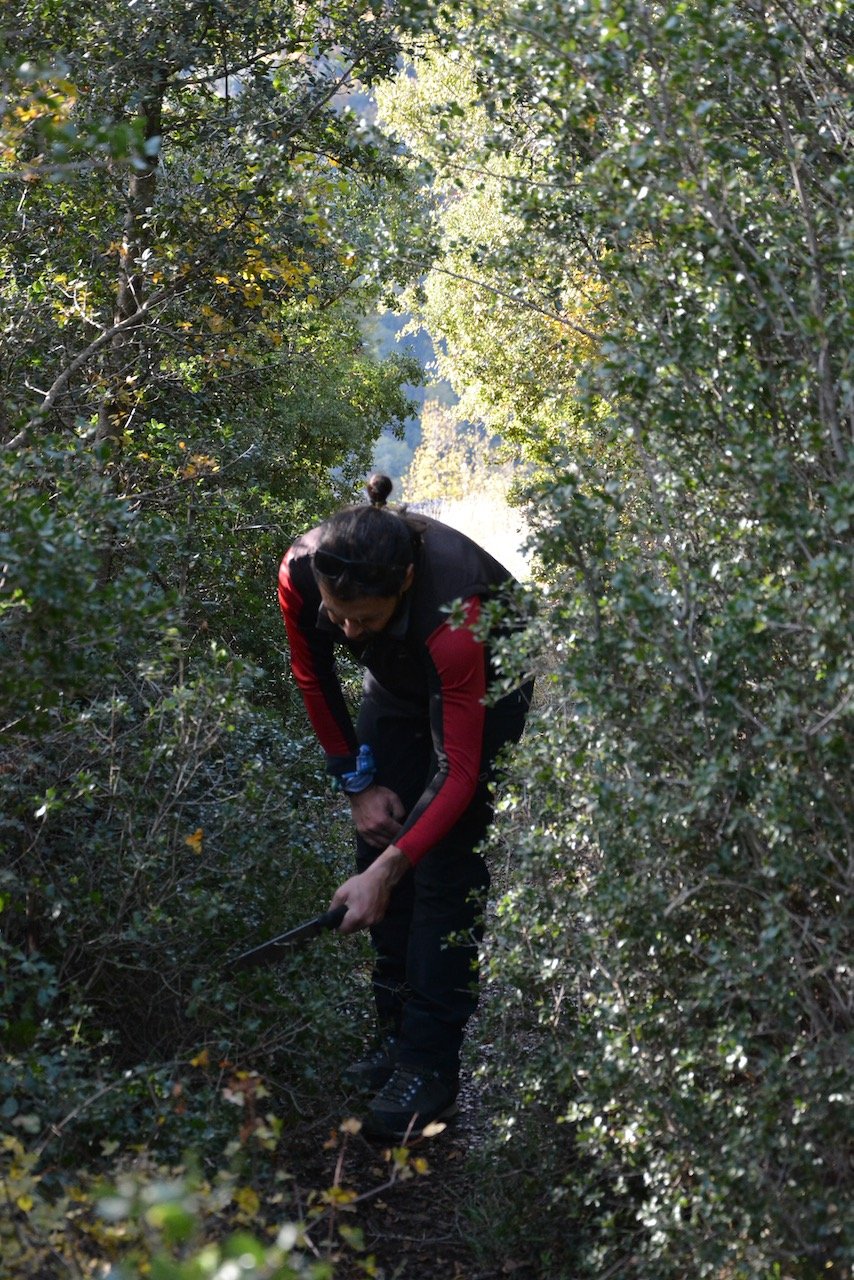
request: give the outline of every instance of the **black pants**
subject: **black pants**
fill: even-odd
[[[450,1076],[457,1074],[464,1029],[477,1004],[478,944],[483,935],[483,917],[490,878],[483,856],[473,850],[483,839],[493,815],[491,788],[495,759],[502,746],[521,737],[533,687],[529,684],[487,709],[478,786],[471,804],[449,833],[395,886],[385,918],[370,930],[376,954],[373,985],[380,1030],[398,1037],[401,1063],[429,1067]],[[360,742],[371,744],[377,764],[377,782],[396,792],[409,813],[435,772],[437,763],[426,717],[390,695],[368,678],[357,727]],[[357,869],[363,871],[380,853],[357,836]]]

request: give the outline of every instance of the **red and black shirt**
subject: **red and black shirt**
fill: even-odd
[[[474,797],[480,769],[489,657],[487,645],[472,633],[483,602],[513,581],[509,571],[467,536],[435,520],[418,516],[423,529],[415,555],[415,579],[385,630],[350,642],[325,613],[310,560],[323,532],[319,527],[299,537],[283,559],[279,575],[279,599],[290,644],[291,667],[331,772],[335,777],[354,770],[359,746],[337,673],[335,646],[345,646],[381,687],[408,705],[429,724],[438,768],[394,842],[414,864],[454,826]],[[464,626],[452,626],[446,608],[455,601],[463,601]]]

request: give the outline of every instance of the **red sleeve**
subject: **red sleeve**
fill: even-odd
[[[336,671],[333,638],[317,628],[317,614],[320,601],[306,557],[297,558],[292,547],[282,562],[279,574],[278,595],[289,642],[291,668],[316,735],[329,760],[330,771],[337,774],[354,768],[358,744]]]
[[[438,677],[441,700],[441,723],[433,727],[439,770],[409,816],[395,843],[413,864],[449,832],[473,799],[480,771],[485,713],[486,665],[484,644],[474,636],[472,629],[479,615],[480,600],[473,598],[466,602],[466,625],[455,627],[444,621],[427,640],[427,647]]]

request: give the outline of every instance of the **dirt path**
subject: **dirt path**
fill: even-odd
[[[340,1222],[363,1231],[364,1254],[338,1255],[335,1280],[364,1280],[366,1272],[357,1259],[373,1256],[376,1280],[519,1280],[536,1280],[536,1274],[524,1260],[507,1259],[496,1265],[485,1262],[471,1240],[473,1229],[466,1210],[478,1196],[468,1158],[482,1143],[486,1118],[474,1082],[464,1081],[459,1100],[460,1112],[441,1134],[411,1143],[410,1155],[412,1162],[426,1162],[426,1172],[409,1172],[389,1186],[391,1166],[387,1150],[357,1134],[339,1135],[335,1121],[324,1129],[314,1127],[314,1140],[305,1147],[299,1163],[301,1185],[327,1188],[337,1185],[359,1197],[351,1207],[341,1211]]]

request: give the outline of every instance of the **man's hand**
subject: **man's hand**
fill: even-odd
[[[402,802],[395,792],[381,785],[373,785],[356,795],[348,795],[354,824],[358,832],[369,845],[376,848],[384,848],[392,842],[400,830],[405,814],[405,809]]]
[[[364,872],[350,878],[338,888],[330,903],[331,909],[346,903],[347,911],[339,932],[348,934],[375,923],[382,919],[386,911],[391,890],[409,869],[411,865],[403,852],[394,845],[390,845]]]

